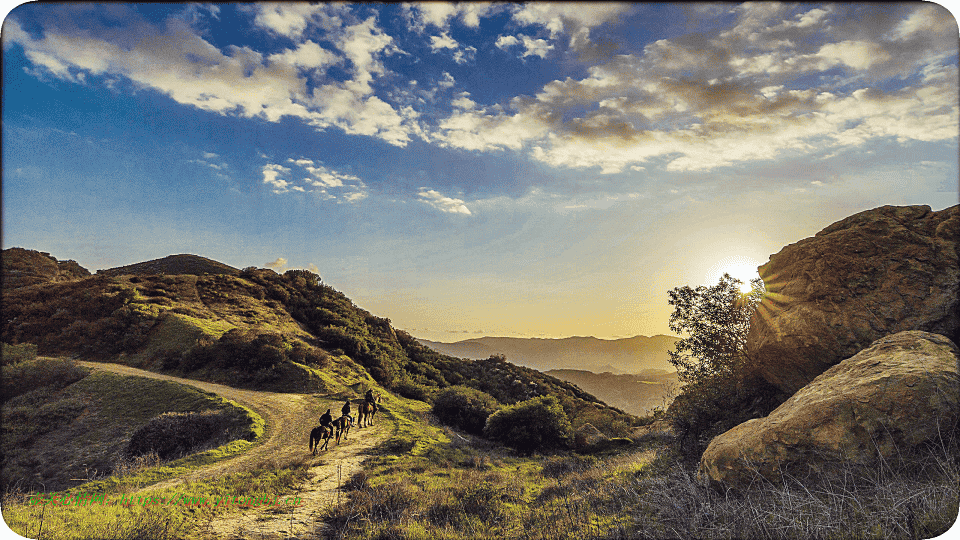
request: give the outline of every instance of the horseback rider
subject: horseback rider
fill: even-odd
[[[373,389],[368,389],[365,394],[365,402],[371,404],[375,413],[379,408],[373,393]]]
[[[327,412],[320,416],[319,424],[329,429],[332,434],[334,431],[332,424],[332,418],[331,411],[328,407]]]
[[[342,416],[346,416],[350,421],[352,424],[353,420],[351,414],[350,416],[351,408],[351,404],[349,399],[347,399],[341,410],[342,414]]]

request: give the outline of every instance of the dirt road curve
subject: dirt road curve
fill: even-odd
[[[279,393],[239,389],[224,385],[164,375],[117,364],[93,362],[79,362],[85,366],[125,375],[138,376],[170,381],[192,386],[214,393],[248,407],[264,417],[266,428],[263,443],[240,455],[179,477],[146,487],[142,492],[175,486],[186,481],[194,481],[237,472],[256,466],[268,466],[274,462],[284,463],[299,457],[308,456],[309,430],[328,406],[336,415],[342,403],[315,399],[311,395]],[[323,509],[336,502],[339,485],[361,469],[360,465],[366,451],[376,446],[384,438],[386,431],[379,421],[376,426],[362,429],[354,428],[338,447],[333,440],[328,450],[311,459],[311,478],[299,493],[263,495],[299,495],[304,505],[282,513],[247,510],[232,512],[208,525],[210,536],[218,538],[312,538],[317,516]]]

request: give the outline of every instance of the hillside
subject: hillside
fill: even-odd
[[[637,416],[648,415],[656,406],[665,409],[680,388],[677,372],[651,369],[637,375],[631,374],[595,373],[583,370],[563,369],[555,369],[544,372],[547,374],[574,384],[611,405]]]
[[[464,358],[483,358],[495,354],[503,354],[513,363],[543,371],[554,369],[574,369],[622,374],[636,374],[646,369],[662,369],[673,372],[674,368],[669,362],[667,351],[672,349],[678,338],[664,335],[642,336],[612,340],[605,340],[593,337],[572,337],[560,339],[485,337],[447,343],[419,340],[425,345],[448,355]]]
[[[45,283],[54,283],[87,277],[92,274],[73,260],[65,261],[59,261],[48,253],[15,247],[3,250],[2,257],[2,282],[4,288],[16,288]]]
[[[114,274],[118,269],[75,280],[3,290],[2,341],[12,344],[35,343],[42,355],[77,355],[83,358],[113,361],[160,372],[248,388],[277,391],[322,392],[346,384],[372,380],[402,396],[429,402],[436,392],[451,385],[469,386],[489,394],[506,406],[538,396],[557,396],[575,426],[589,422],[611,435],[624,435],[635,420],[572,384],[494,356],[476,360],[454,358],[427,348],[407,333],[394,329],[389,320],[366,312],[311,272],[293,269],[281,275],[269,269],[247,268],[234,274]],[[177,256],[122,268],[195,270],[196,266],[170,264],[206,260],[201,257]],[[207,268],[230,268],[210,260]]]
[[[192,275],[214,275],[219,274],[238,275],[240,270],[207,258],[188,254],[172,255],[162,258],[115,268],[98,270],[97,273],[109,276],[162,274],[171,275],[187,274]]]

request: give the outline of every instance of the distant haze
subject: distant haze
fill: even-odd
[[[642,336],[610,340],[606,340],[593,337],[573,337],[557,339],[494,337],[485,337],[449,343],[437,342],[421,339],[421,343],[438,351],[455,357],[476,359],[489,357],[494,354],[504,354],[510,362],[542,371],[553,369],[574,369],[591,371],[595,373],[609,372],[617,374],[630,373],[639,373],[647,369],[675,370],[668,360],[668,352],[679,338],[665,335],[657,335],[652,337]]]

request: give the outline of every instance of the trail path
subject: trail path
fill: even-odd
[[[85,366],[124,375],[137,376],[170,381],[191,386],[214,393],[248,407],[264,417],[266,427],[263,442],[240,455],[174,478],[145,487],[140,491],[151,491],[175,486],[187,481],[196,481],[278,463],[286,463],[304,457],[308,458],[310,478],[297,493],[269,494],[263,495],[300,496],[302,506],[277,510],[245,509],[224,514],[207,525],[206,532],[213,538],[264,538],[314,538],[313,531],[317,526],[319,513],[337,502],[339,486],[362,468],[361,464],[367,453],[385,438],[387,430],[381,417],[375,426],[360,429],[355,426],[350,431],[347,439],[338,445],[332,439],[328,450],[313,457],[308,453],[309,431],[321,414],[330,407],[336,415],[342,403],[331,400],[315,399],[310,394],[294,394],[238,389],[225,385],[164,375],[119,364],[92,362],[78,362]]]

